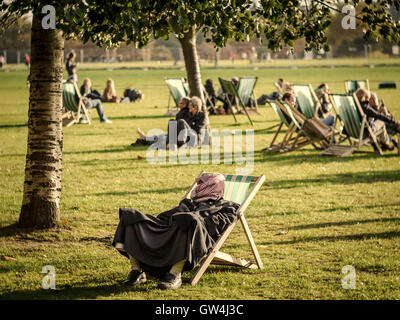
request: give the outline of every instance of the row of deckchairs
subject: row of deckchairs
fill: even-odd
[[[253,125],[253,122],[247,110],[246,106],[254,107],[257,111],[258,108],[254,89],[257,81],[257,77],[248,76],[248,77],[240,77],[238,88],[235,87],[232,82],[218,77],[224,97],[228,103],[230,109],[235,122],[237,124],[237,119],[233,110],[232,104],[228,96],[234,97],[237,106],[239,106],[245,113],[251,125]],[[185,81],[181,78],[164,78],[170,91],[168,106],[168,112],[170,109],[170,99],[172,98],[176,106],[178,106],[180,99],[184,96],[188,96],[189,90]],[[211,106],[215,110],[214,106],[203,85],[202,89],[205,99]]]
[[[359,149],[364,145],[371,145],[379,154],[383,154],[382,150],[376,138],[380,132],[373,132],[355,94],[355,90],[359,88],[364,88],[369,89],[369,85],[368,80],[364,81],[348,80],[345,85],[347,92],[346,94],[330,94],[329,96],[335,115],[335,123],[330,142],[326,145],[327,139],[322,137],[319,141],[308,135],[299,119],[299,113],[306,119],[314,119],[318,117],[318,111],[321,106],[311,85],[293,84],[294,90],[297,96],[298,110],[289,107],[280,101],[270,102],[271,107],[280,119],[280,124],[275,134],[271,143],[266,149],[272,151],[282,153],[298,149],[306,145],[312,144],[316,147],[317,143],[324,142],[318,146],[326,150],[322,151],[322,155],[336,156],[342,157],[350,154]],[[277,143],[276,140],[283,127],[286,127],[286,132],[281,141]],[[335,135],[337,143],[333,144],[333,135]],[[343,144],[348,141],[348,145]]]

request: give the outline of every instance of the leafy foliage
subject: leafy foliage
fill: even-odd
[[[338,1],[262,0],[257,1],[247,0],[222,0],[218,1],[202,0],[173,0],[169,1],[157,0],[134,0],[123,1],[89,0],[85,1],[71,0],[48,1],[16,0],[9,3],[2,3],[3,14],[0,19],[4,22],[13,15],[21,16],[31,11],[39,15],[43,5],[50,4],[56,8],[57,16],[57,27],[62,30],[67,38],[80,38],[85,42],[91,40],[98,45],[111,47],[126,43],[133,43],[142,48],[153,38],[169,39],[171,32],[181,38],[194,25],[197,31],[202,31],[206,40],[214,43],[216,47],[223,47],[230,38],[241,42],[263,34],[268,40],[267,46],[274,51],[285,46],[293,46],[295,39],[305,38],[307,49],[328,49],[326,31],[332,20],[332,12],[342,5],[344,1]],[[356,7],[363,5],[357,16],[358,21],[362,24],[365,39],[387,39],[392,42],[399,43],[400,23],[394,20],[388,9],[390,7],[400,10],[400,0],[373,1],[345,0],[344,4],[350,4]]]

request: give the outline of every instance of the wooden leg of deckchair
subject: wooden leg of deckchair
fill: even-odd
[[[232,224],[231,224],[220,238],[216,243],[216,244],[212,251],[211,251],[195,273],[193,277],[190,281],[191,285],[196,285],[199,280],[212,261],[219,250],[229,235],[236,224],[236,222]]]
[[[398,155],[400,155],[400,134],[398,134],[397,137],[398,137],[397,146],[398,151]]]
[[[240,215],[240,220],[241,222],[247,238],[250,245],[255,259],[259,269],[263,269],[263,264],[260,256],[257,249],[253,238],[249,228],[246,220],[243,214]]]
[[[227,94],[226,97],[225,95],[227,102],[228,100],[229,109],[230,109],[236,123],[238,122],[234,113],[230,100]]]
[[[215,256],[211,263],[213,264],[222,265],[227,265],[231,266],[244,267],[252,269],[257,269],[258,267],[257,265],[250,261],[245,260],[245,259],[234,257],[231,255],[218,251]]]

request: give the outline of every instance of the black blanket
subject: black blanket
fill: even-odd
[[[135,209],[125,208],[119,208],[119,223],[112,244],[124,243],[124,251],[118,251],[125,256],[131,255],[140,262],[143,270],[155,276],[159,276],[168,271],[171,266],[177,262],[186,259],[184,270],[192,270],[204,255],[210,252],[221,235],[237,218],[237,211],[239,204],[221,199],[217,200],[210,200],[198,203],[190,199],[183,199],[177,207],[159,214],[157,217],[141,212]]]

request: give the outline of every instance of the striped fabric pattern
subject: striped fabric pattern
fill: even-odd
[[[293,88],[296,94],[297,101],[300,109],[299,111],[307,118],[309,119],[314,117],[315,111],[315,105],[310,89],[308,85],[293,85]]]
[[[347,89],[347,94],[351,94],[355,92],[356,90],[360,88],[367,89],[367,81],[363,80],[346,80],[345,82]]]
[[[283,103],[283,105],[286,109],[288,113],[289,114],[291,119],[299,130],[302,127],[296,119],[295,116],[294,116],[292,111],[289,106],[285,103]]]
[[[63,85],[63,90],[62,94],[63,100],[63,105],[66,110],[69,111],[77,112],[78,111],[79,103],[79,98],[78,96],[75,88],[74,83],[68,82],[64,82]]]
[[[289,122],[286,118],[282,111],[277,105],[275,102],[269,101],[269,105],[270,104],[272,108],[278,116],[283,123],[284,123],[288,128],[290,124]]]
[[[361,128],[361,121],[358,114],[357,109],[356,103],[352,95],[332,95],[334,101],[338,109],[340,116],[344,123],[344,127],[349,136],[359,139]]]
[[[255,77],[241,77],[240,80],[238,90],[238,94],[240,98],[245,106],[249,104],[249,99],[250,101],[251,97],[257,78]]]
[[[182,82],[182,79],[165,79],[166,82],[169,88],[176,105],[177,107],[182,97],[187,96],[187,93],[185,88]]]
[[[237,203],[242,204],[246,197],[248,190],[253,178],[252,176],[232,175],[226,175],[224,197],[225,200],[232,201]]]

